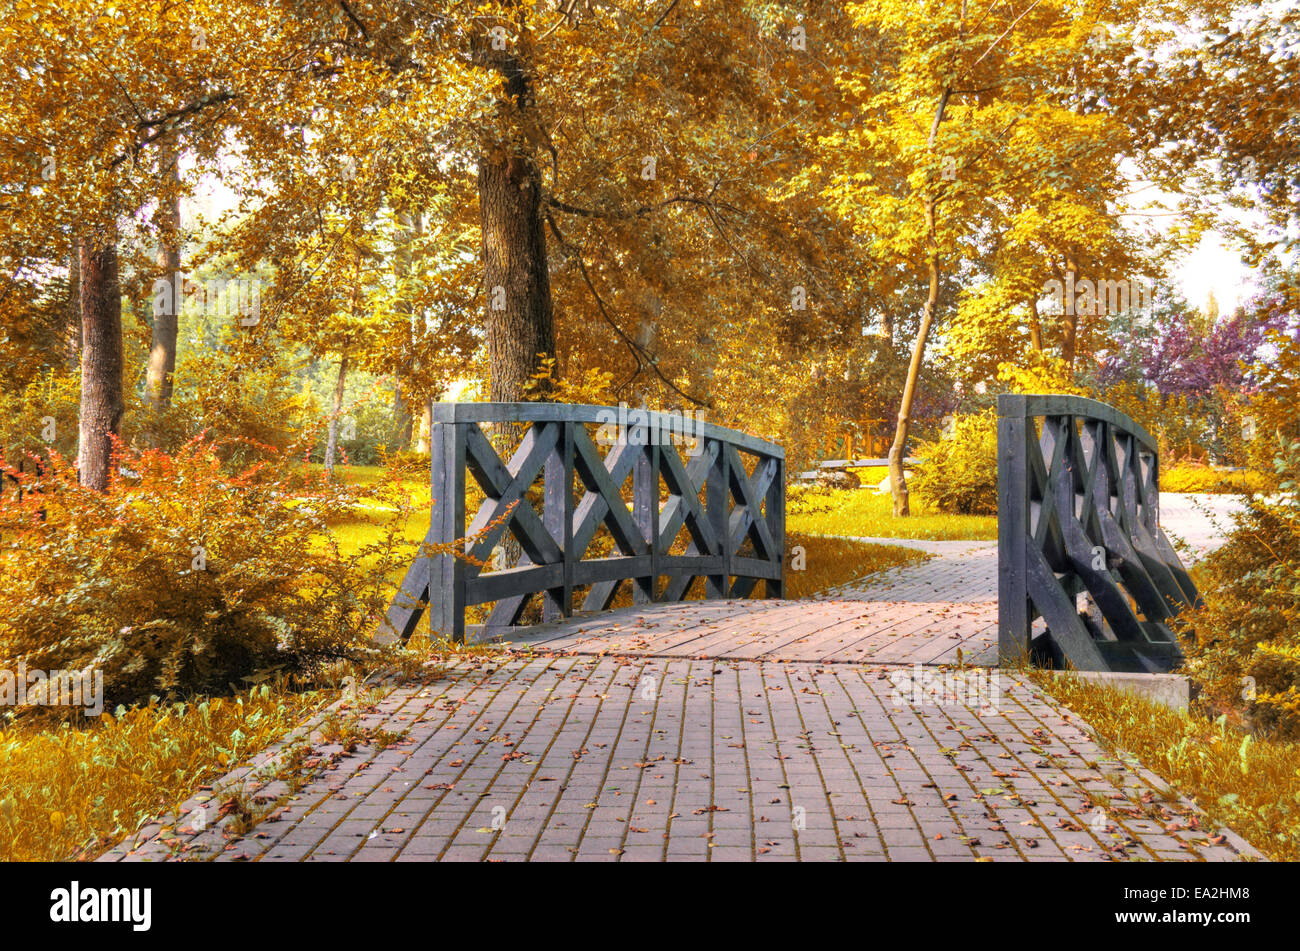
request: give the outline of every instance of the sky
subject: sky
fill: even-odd
[[[1227,314],[1252,293],[1255,272],[1242,262],[1238,254],[1227,247],[1219,233],[1212,232],[1203,236],[1199,245],[1173,267],[1171,276],[1186,301],[1196,307],[1203,307],[1212,291],[1222,313]]]

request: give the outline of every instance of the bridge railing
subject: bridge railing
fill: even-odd
[[[541,620],[573,614],[577,597],[582,611],[608,609],[623,587],[630,585],[634,603],[683,600],[700,579],[705,598],[748,597],[762,581],[765,596],[782,597],[785,523],[785,458],[781,446],[683,414],[585,405],[536,403],[442,403],[433,405],[431,440],[431,522],[425,543],[468,555],[473,561],[445,552],[423,553],[413,561],[387,614],[384,635],[405,639],[415,631],[427,602],[432,633],[463,641],[467,607],[490,604],[483,627],[489,631],[518,624],[539,597]],[[483,501],[466,525],[469,478],[481,489]],[[518,549],[514,564],[479,565],[510,547]]]
[[[1107,404],[1079,397],[1055,395],[1000,395],[998,403],[999,583],[999,646],[1004,665],[1028,656],[1035,663],[1086,670],[1161,672],[1176,666],[1183,658],[1169,621],[1183,608],[1199,603],[1199,594],[1159,524],[1159,463],[1157,442],[1139,424]],[[1046,630],[1036,634],[1035,618],[1044,620]]]

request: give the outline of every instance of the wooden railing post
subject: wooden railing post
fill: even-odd
[[[1031,630],[1030,605],[1026,578],[1028,530],[1027,431],[1023,397],[1001,395],[998,399],[997,460],[998,508],[998,621],[1000,662],[1005,666],[1013,666],[1028,659]]]
[[[765,592],[768,597],[785,598],[784,571],[785,539],[785,482],[786,472],[784,459],[776,459],[776,474],[767,491],[765,502],[765,517],[768,529],[777,547],[772,560],[780,572],[775,579],[767,579],[765,583]]]
[[[717,539],[717,551],[713,553],[720,558],[723,568],[722,573],[708,575],[706,581],[706,596],[710,598],[726,598],[730,592],[730,565],[731,553],[730,516],[729,464],[724,445],[719,440],[716,457],[708,472],[705,491],[705,502],[706,514]]]
[[[651,575],[636,577],[633,595],[634,603],[640,604],[652,602],[657,600],[661,548],[659,537],[660,491],[660,449],[658,433],[652,432],[647,435],[647,442],[635,465],[633,476],[633,518],[648,546]]]
[[[430,540],[437,544],[451,546],[465,535],[466,424],[455,422],[432,423],[430,436],[432,505]],[[429,583],[430,629],[434,639],[441,637],[463,643],[465,634],[465,562],[450,553],[440,553],[431,559]]]
[[[577,558],[573,550],[573,523],[574,505],[573,488],[574,466],[574,421],[564,421],[562,425],[559,443],[545,463],[544,487],[543,523],[563,552],[563,587],[547,589],[543,604],[543,620],[547,621],[572,614],[572,603],[574,564]]]

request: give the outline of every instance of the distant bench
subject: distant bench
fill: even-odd
[[[803,481],[813,481],[822,473],[828,471],[846,471],[851,468],[888,467],[888,458],[870,458],[855,460],[828,460],[818,463],[816,469],[799,473],[799,479]],[[914,467],[923,463],[925,459],[914,457],[904,457],[904,466]]]

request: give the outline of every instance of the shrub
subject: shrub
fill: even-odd
[[[925,460],[916,470],[911,484],[927,502],[942,511],[955,514],[992,515],[997,514],[997,419],[995,410],[990,409],[978,414],[954,417],[949,432],[939,439],[918,446],[917,455]]]
[[[1283,736],[1300,736],[1300,492],[1300,440],[1275,461],[1280,493],[1249,498],[1226,543],[1207,558],[1200,570],[1205,606],[1183,614],[1179,621],[1194,638],[1188,645],[1188,673],[1199,682],[1207,699],[1223,708],[1245,714],[1257,725]]]
[[[1277,350],[1275,359],[1262,361],[1253,368],[1260,387],[1242,413],[1247,458],[1253,467],[1269,477],[1277,471],[1273,463],[1278,451],[1300,438],[1300,372],[1300,337],[1276,333],[1269,336],[1269,343]]]
[[[143,405],[130,409],[122,427],[128,441],[174,453],[201,433],[206,433],[226,464],[235,469],[275,458],[308,437],[310,426],[324,427],[318,423],[318,410],[310,394],[297,390],[294,381],[296,361],[282,352],[258,348],[229,336],[221,346],[194,344],[178,363],[173,400],[167,409],[159,411]]]
[[[185,444],[174,456],[155,450],[119,453],[120,471],[105,494],[78,485],[73,468],[58,455],[21,502],[12,492],[0,499],[0,665],[10,670],[23,661],[29,670],[102,671],[107,705],[223,691],[265,678],[273,671],[308,675],[331,661],[383,659],[367,638],[389,598],[385,576],[409,558],[411,546],[397,540],[398,517],[387,534],[358,551],[343,555],[328,526],[365,494],[408,507],[405,495],[384,484],[366,490],[309,480],[268,446],[257,450],[273,461],[228,476],[224,466],[230,449],[205,436]]]

